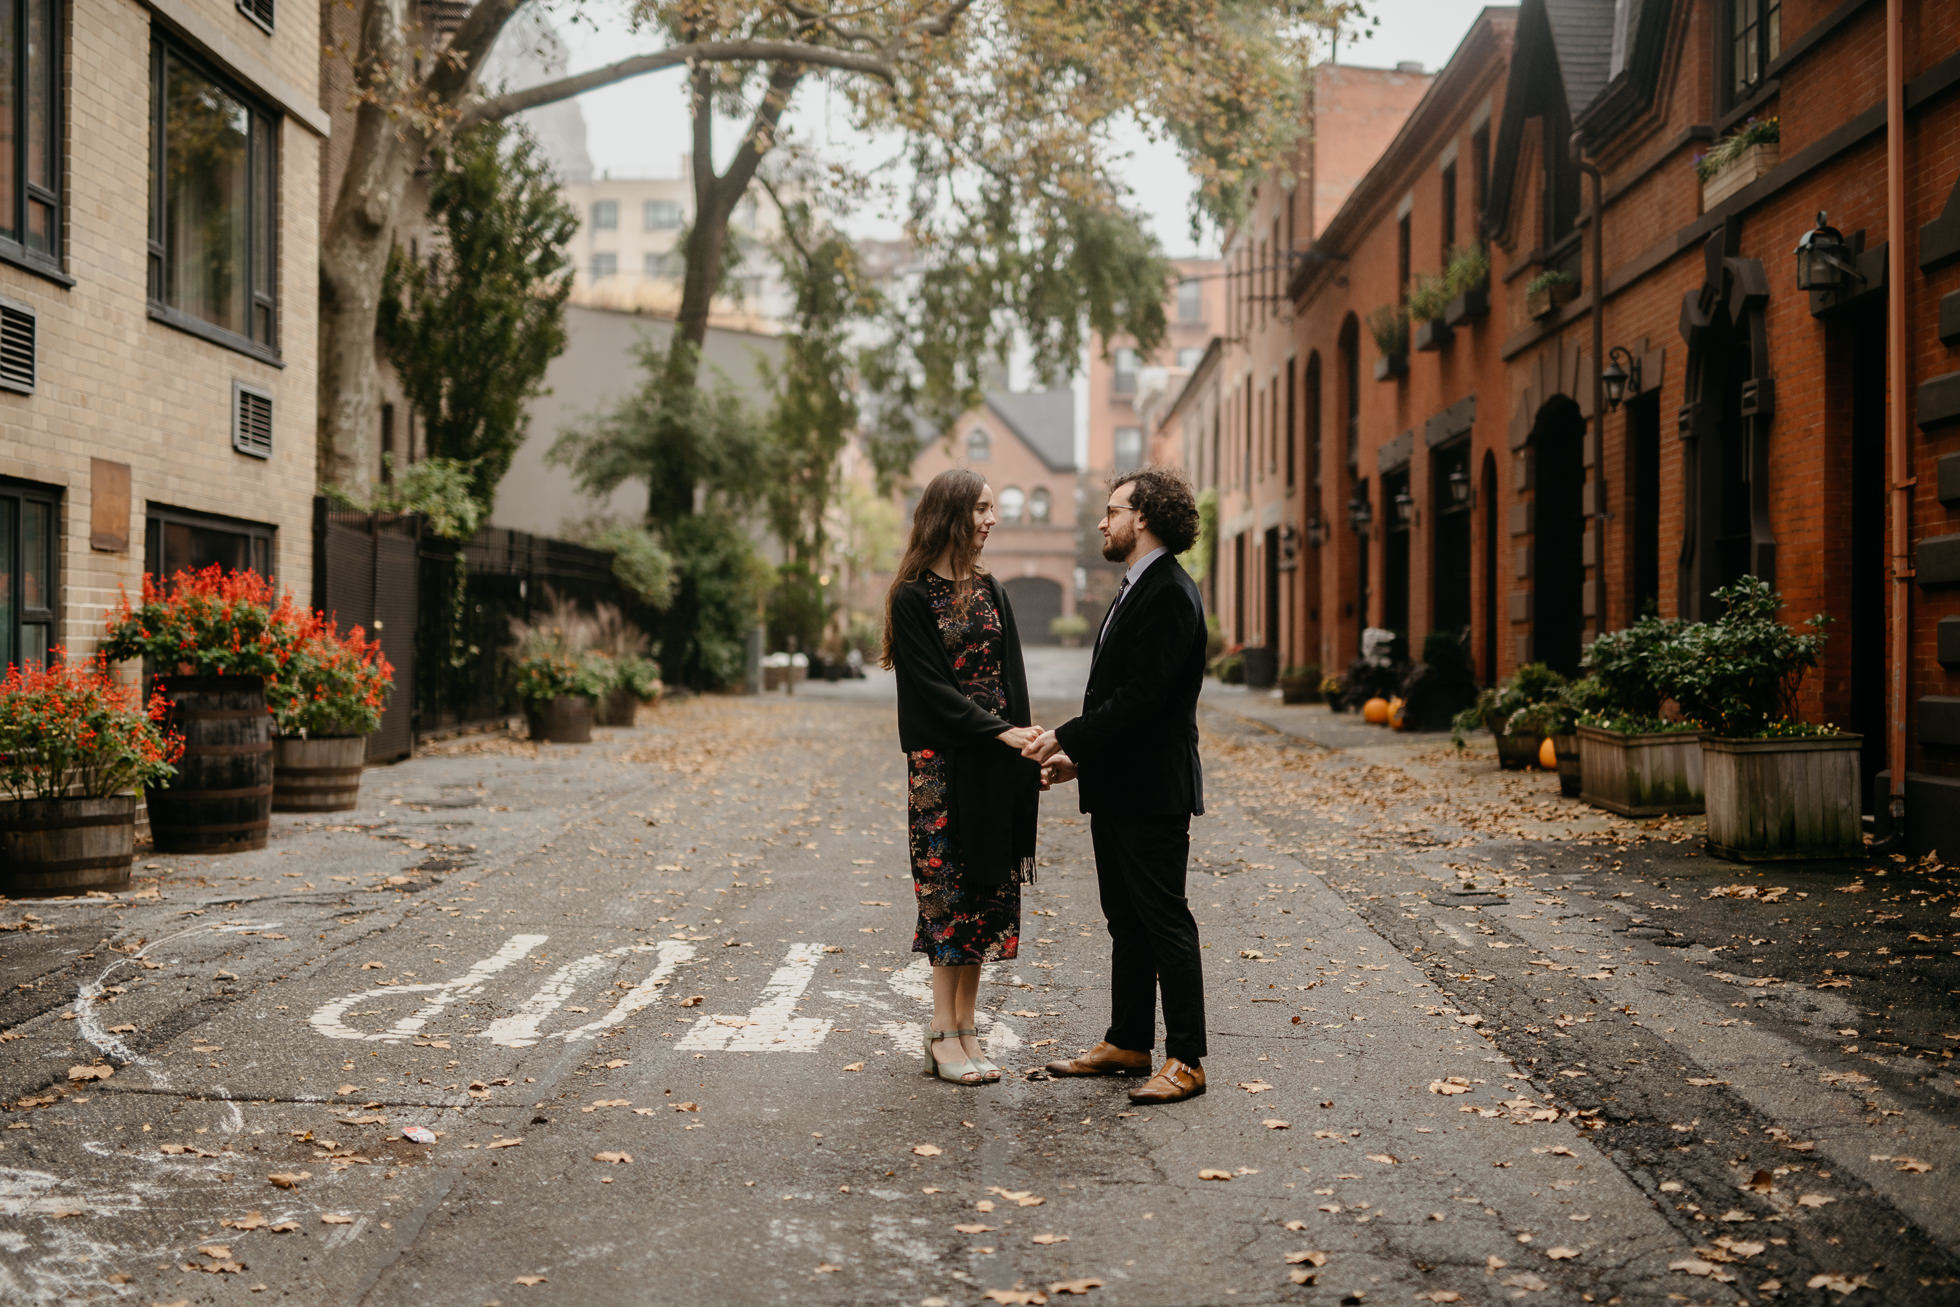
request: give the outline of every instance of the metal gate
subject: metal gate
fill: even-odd
[[[412,753],[414,733],[413,713],[418,603],[420,520],[413,514],[371,513],[330,508],[324,499],[316,500],[314,605],[331,614],[342,632],[359,624],[378,640],[393,669],[394,685],[388,695],[378,731],[368,739],[367,759],[371,762],[396,760]]]

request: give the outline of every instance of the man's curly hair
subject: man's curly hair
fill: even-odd
[[[1142,524],[1147,526],[1173,555],[1183,554],[1195,544],[1199,531],[1199,514],[1192,485],[1182,472],[1170,467],[1152,466],[1115,476],[1110,483],[1111,493],[1125,485],[1133,486],[1131,504]]]

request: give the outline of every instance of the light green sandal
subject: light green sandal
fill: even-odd
[[[968,1031],[937,1032],[928,1027],[924,1033],[923,1051],[924,1055],[924,1074],[963,1086],[976,1086],[988,1083],[981,1068],[970,1059],[962,1059],[956,1062],[939,1060],[932,1047],[936,1040],[959,1037]]]
[[[981,1072],[985,1083],[998,1083],[1002,1077],[1002,1069],[988,1058],[981,1057],[969,1059],[972,1066]],[[977,1028],[963,1028],[953,1032],[959,1036],[971,1036],[978,1039],[979,1035]]]

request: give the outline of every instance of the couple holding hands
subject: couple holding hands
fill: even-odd
[[[944,471],[928,484],[915,511],[909,541],[888,595],[882,663],[896,672],[899,736],[908,764],[908,844],[919,913],[913,951],[926,953],[933,967],[933,1019],[923,1046],[926,1073],[963,1086],[998,1082],[1002,1071],[983,1055],[975,1018],[981,964],[1017,957],[1021,886],[1034,877],[1038,793],[1072,779],[1090,821],[1101,904],[1111,937],[1111,1022],[1103,1039],[1082,1056],[1047,1064],[1051,1074],[1149,1076],[1129,1097],[1139,1103],[1175,1102],[1204,1092],[1205,1031],[1199,934],[1185,897],[1190,818],[1204,810],[1195,710],[1204,671],[1207,633],[1198,589],[1176,560],[1197,538],[1199,517],[1190,483],[1174,470],[1152,467],[1115,478],[1099,528],[1104,556],[1127,569],[1096,639],[1082,714],[1049,731],[1033,724],[1019,638],[1003,587],[983,566],[980,558],[997,519],[994,492],[969,468]],[[1151,1075],[1159,991],[1165,1025],[1165,1062]]]

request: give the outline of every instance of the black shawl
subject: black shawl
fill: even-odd
[[[1031,712],[1018,631],[1002,587],[990,575],[981,577],[999,616],[1003,634],[1002,667],[1007,704],[1005,720],[979,707],[963,693],[922,579],[898,585],[891,602],[893,664],[896,675],[900,745],[908,753],[932,748],[948,754],[952,781],[948,802],[964,870],[979,888],[995,887],[1011,878],[1024,882],[1033,881],[1040,766],[993,738],[1010,727],[1030,725]]]

